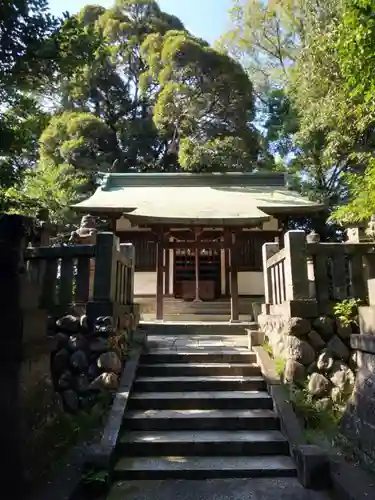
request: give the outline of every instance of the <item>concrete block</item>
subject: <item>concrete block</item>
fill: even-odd
[[[317,301],[313,299],[308,299],[304,300],[296,300],[286,301],[281,304],[271,306],[271,313],[275,315],[283,316],[285,318],[297,317],[308,318],[316,318],[318,315],[318,305]]]
[[[375,335],[375,306],[364,306],[358,308],[359,324],[361,334],[370,334]]]
[[[254,330],[247,329],[248,342],[248,346],[249,350],[252,350],[254,346],[260,346],[264,344],[265,339],[265,335],[263,332]]]
[[[299,445],[294,448],[293,453],[297,469],[297,475],[300,482],[305,488],[319,490],[327,489],[331,486],[331,482],[330,462],[327,453],[319,447],[315,445]]]
[[[371,306],[374,307],[375,305],[375,278],[371,278],[367,280],[368,288],[368,292],[370,308]]]
[[[357,351],[357,362],[358,368],[363,369],[365,369],[369,371],[375,372],[375,354],[373,354],[361,351]]]

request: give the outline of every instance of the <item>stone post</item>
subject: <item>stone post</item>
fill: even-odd
[[[263,273],[265,296],[265,304],[273,304],[274,297],[273,296],[273,287],[272,282],[271,269],[267,268],[267,260],[279,251],[279,242],[269,242],[262,245],[262,255]]]
[[[135,258],[135,246],[131,243],[121,243],[120,246],[120,250],[125,256],[131,260],[131,267],[127,269],[126,278],[126,292],[127,304],[133,304],[134,300],[134,280]]]
[[[284,245],[286,254],[285,265],[286,300],[288,301],[309,299],[309,283],[307,271],[307,262],[306,241],[305,232],[300,230],[295,230],[286,232],[284,239]]]
[[[314,261],[312,256],[308,254],[307,259],[307,271],[309,287],[309,294],[310,298],[316,298],[316,289],[315,274]],[[306,237],[306,243],[320,243],[320,235],[313,230]]]
[[[31,219],[17,215],[1,214],[0,219],[0,281],[1,285],[0,298],[0,313],[1,321],[0,344],[0,399],[1,403],[0,420],[0,445],[4,458],[2,465],[2,479],[1,486],[5,496],[10,496],[15,500],[24,499],[23,490],[24,477],[23,472],[21,434],[20,397],[20,373],[22,361],[22,338],[23,332],[21,302],[21,282],[24,269],[23,256],[33,224]]]
[[[70,239],[70,242],[77,244],[88,244],[86,245],[96,244],[96,239],[97,233],[96,222],[94,217],[90,215],[84,215],[81,220],[80,226],[77,231],[72,232]],[[89,272],[90,276],[89,281],[89,296],[90,301],[93,297],[94,276],[95,272],[95,259],[90,259],[90,267]]]

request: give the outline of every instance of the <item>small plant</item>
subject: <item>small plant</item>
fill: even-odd
[[[109,473],[106,471],[102,470],[90,469],[83,475],[82,482],[85,484],[91,484],[89,485],[95,484],[103,486],[107,485],[109,480]]]
[[[323,431],[330,432],[337,430],[339,422],[343,413],[343,407],[338,405],[332,404],[331,406],[327,407],[322,406],[321,402],[310,394],[306,386],[303,388],[292,387],[290,395],[292,403],[298,416],[303,418],[306,428],[315,429],[319,429]]]
[[[268,354],[272,357],[273,357],[273,353],[272,348],[268,341],[265,341],[263,345],[263,347]]]
[[[281,378],[283,376],[285,369],[286,364],[286,360],[282,358],[275,358],[275,366],[277,375]]]
[[[336,303],[333,309],[334,316],[340,321],[343,326],[349,326],[353,324],[357,324],[356,317],[358,313],[358,308],[363,302],[359,299],[350,298],[352,299],[346,299],[340,302]]]

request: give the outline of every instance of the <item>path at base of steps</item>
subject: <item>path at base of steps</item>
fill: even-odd
[[[173,480],[139,481],[119,482],[114,484],[106,500],[331,500],[326,493],[304,489],[296,478],[268,478],[266,479],[218,479],[197,481],[193,480]]]

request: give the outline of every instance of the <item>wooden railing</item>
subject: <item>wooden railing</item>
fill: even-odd
[[[119,240],[113,233],[98,233],[95,244],[81,244],[65,246],[28,248],[25,255],[27,279],[37,285],[39,306],[53,315],[63,313],[73,304],[91,304],[91,314],[96,313],[93,304],[100,304],[99,311],[110,316],[117,307],[133,305],[134,267],[134,246],[127,243],[120,245]]]
[[[278,243],[267,243],[263,245],[263,260],[265,295],[265,303],[276,306],[289,301],[316,301],[319,312],[324,313],[330,312],[334,303],[349,298],[356,298],[366,301],[368,297],[368,279],[375,278],[375,244],[369,243],[331,243],[307,242],[304,231],[288,231],[284,237],[284,248],[280,250]]]

